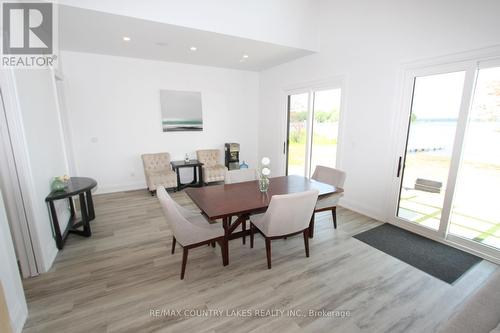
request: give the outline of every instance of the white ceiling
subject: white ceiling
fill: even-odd
[[[147,59],[194,64],[255,71],[259,71],[311,54],[310,50],[289,47],[237,37],[134,18],[67,6],[59,6],[59,46],[61,50],[102,54]],[[122,41],[124,36],[131,37],[129,42]],[[193,46],[198,49],[194,52],[189,49]],[[245,53],[249,58],[242,59]]]

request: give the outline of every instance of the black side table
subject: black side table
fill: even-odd
[[[86,237],[90,237],[91,235],[90,221],[95,220],[95,214],[91,191],[91,190],[97,186],[97,183],[94,179],[81,177],[71,177],[66,188],[61,191],[52,192],[47,196],[45,200],[48,204],[50,208],[51,217],[54,229],[57,248],[60,250],[62,249],[69,233],[71,233]],[[64,199],[68,199],[70,205],[71,215],[66,228],[61,234],[61,232],[54,204],[54,201]],[[79,197],[81,216],[82,220],[77,223],[75,209],[73,202],[72,197],[78,195]],[[81,226],[84,230],[78,230]]]
[[[203,164],[197,160],[190,160],[189,162],[183,161],[172,161],[171,164],[173,170],[177,175],[177,192],[187,187],[203,187],[203,179],[202,168]],[[189,167],[193,168],[193,180],[191,183],[183,184],[180,181],[180,168],[184,168]],[[199,169],[197,174],[196,169]]]

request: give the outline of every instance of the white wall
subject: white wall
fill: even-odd
[[[65,95],[73,143],[76,168],[79,175],[93,177],[98,181],[100,192],[142,188],[146,187],[140,154],[168,151],[173,159],[183,159],[186,152],[194,158],[196,149],[213,148],[223,149],[224,142],[237,142],[241,144],[241,159],[245,159],[251,165],[255,166],[257,157],[258,91],[258,73],[209,67],[89,54],[70,52],[62,52]],[[185,132],[163,133],[161,128],[160,89],[188,91],[202,91],[203,132]]]
[[[2,196],[0,192],[0,276],[0,280],[3,287],[11,321],[11,326],[14,332],[21,332],[28,315],[28,311],[23,288],[19,272],[17,265],[15,253],[11,237],[9,230],[9,226]]]
[[[17,70],[15,74],[16,87],[21,115],[29,167],[30,188],[22,195],[31,202],[31,207],[26,208],[32,210],[32,217],[35,230],[31,230],[36,249],[41,250],[37,259],[41,272],[46,271],[50,268],[57,253],[57,249],[54,241],[48,209],[45,198],[50,192],[50,183],[53,177],[67,174],[68,172],[59,114],[55,95],[53,74],[47,69],[40,69],[36,70]],[[61,230],[65,228],[69,214],[66,202],[60,202],[56,205],[61,225]]]
[[[400,77],[402,63],[413,60],[500,44],[500,21],[498,17],[500,2],[493,0],[471,1],[455,1],[451,0],[431,1],[388,0],[376,1],[320,0],[320,19],[319,26],[321,49],[319,53],[261,72],[260,92],[259,154],[269,156],[274,162],[283,161],[282,144],[285,133],[285,112],[283,101],[283,92],[287,87],[301,84],[305,82],[341,76],[347,80],[344,95],[346,106],[343,142],[338,143],[342,146],[341,167],[347,171],[346,190],[343,205],[384,220],[387,215],[387,194],[394,177],[394,156],[390,153],[393,146],[393,121],[398,111],[398,81]],[[281,162],[275,169],[284,170]]]
[[[317,1],[305,0],[259,0],[249,1],[227,0],[164,0],[160,1],[150,0],[137,1],[133,0],[85,0],[59,0],[58,3],[154,21],[247,38],[288,46],[313,50],[318,50],[318,42],[316,25],[317,13]]]

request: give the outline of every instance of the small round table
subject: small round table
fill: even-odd
[[[68,182],[67,186],[64,190],[58,191],[53,191],[47,196],[45,200],[49,205],[51,218],[54,230],[56,243],[58,249],[62,249],[69,233],[71,233],[90,238],[91,234],[90,221],[95,220],[95,214],[91,191],[91,190],[97,186],[97,182],[93,178],[79,177],[71,177]],[[71,213],[66,229],[61,233],[54,201],[64,199],[68,199],[70,207]],[[72,197],[79,195],[80,210],[81,212],[81,221],[76,221],[76,216],[75,209]],[[83,226],[83,230],[79,230],[77,229]]]

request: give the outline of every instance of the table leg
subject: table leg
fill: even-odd
[[[223,242],[224,242],[224,248],[223,250],[225,254],[223,257],[223,262],[224,266],[228,265],[229,263],[229,220],[226,216],[224,219],[223,217],[223,226],[225,234]]]
[[[88,208],[86,202],[85,196],[84,192],[79,194],[80,205],[81,215],[82,219],[83,231],[82,235],[88,237],[92,236],[91,235],[91,231],[89,221],[89,217],[87,213],[88,212]]]
[[[53,200],[49,202],[50,211],[52,219],[55,235],[56,244],[58,249],[60,250],[63,248],[64,242],[64,241],[61,234],[60,227],[58,221],[57,214]]]
[[[88,217],[89,221],[91,221],[95,219],[95,213],[93,201],[91,192],[90,190],[86,192],[86,197],[88,212]]]
[[[196,169],[198,168],[194,167],[193,168],[193,182],[192,180],[191,184],[197,184],[198,182],[197,175],[197,171]]]
[[[69,197],[68,199],[70,207],[70,211],[71,215],[70,219],[73,219],[75,217],[76,213],[74,205],[74,202],[72,197]]]

